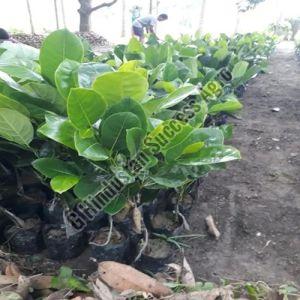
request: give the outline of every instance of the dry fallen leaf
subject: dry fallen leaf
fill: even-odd
[[[220,232],[216,226],[213,218],[212,215],[210,215],[206,217],[206,220],[205,218],[208,228],[208,229],[211,235],[212,234],[217,240],[219,239],[221,235]]]
[[[142,215],[140,210],[136,207],[135,206],[132,212],[133,224],[133,229],[136,233],[141,234],[142,232]]]
[[[19,269],[16,265],[15,263],[11,262],[9,263],[8,263],[5,269],[5,275],[11,276],[15,276],[19,277],[21,274],[20,270]]]
[[[145,274],[137,270],[130,266],[115,262],[111,261],[100,262],[98,268],[98,272],[101,280],[117,291],[120,292],[131,289],[136,291],[140,291],[147,292],[159,297],[164,296],[172,294],[171,290],[160,283],[156,280]]]
[[[196,283],[194,275],[192,270],[190,266],[185,257],[183,259],[183,269],[181,275],[181,279],[182,283],[190,287],[195,287]]]
[[[112,293],[111,294],[110,290],[101,280],[97,279],[96,278],[96,282],[93,285],[93,289],[95,296],[96,296],[100,299],[107,300],[114,300]]]

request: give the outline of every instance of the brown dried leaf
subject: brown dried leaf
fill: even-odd
[[[136,233],[141,234],[142,232],[142,215],[140,210],[136,207],[134,207],[132,212],[133,224],[133,229]]]
[[[172,294],[171,290],[160,283],[156,280],[145,274],[135,269],[130,266],[115,262],[111,261],[100,262],[98,268],[98,272],[101,280],[117,291],[120,292],[131,289],[137,291],[141,291],[151,293],[156,296],[166,296]]]
[[[182,283],[190,287],[195,287],[196,283],[194,275],[192,270],[190,266],[185,257],[183,259],[183,268],[181,276],[181,279]]]
[[[19,277],[21,274],[21,273],[19,269],[15,263],[11,262],[9,263],[8,263],[5,269],[5,275],[11,276],[15,276]]]
[[[95,296],[96,296],[100,299],[107,300],[114,300],[112,293],[111,294],[110,290],[101,280],[97,279],[96,278],[96,282],[93,285],[93,289]]]

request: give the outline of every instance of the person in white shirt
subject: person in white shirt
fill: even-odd
[[[166,14],[160,14],[157,18],[153,16],[150,15],[150,16],[141,17],[135,20],[132,25],[132,30],[134,35],[140,38],[139,39],[142,43],[144,40],[144,29],[146,29],[147,33],[149,32],[153,34],[155,34],[155,26],[157,23],[157,21],[164,21],[168,19],[168,15]]]

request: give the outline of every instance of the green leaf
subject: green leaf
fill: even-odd
[[[167,63],[165,66],[163,73],[163,80],[166,81],[172,81],[178,78],[178,71],[176,65],[172,63]]]
[[[51,187],[54,191],[59,193],[60,194],[61,194],[72,188],[74,186],[79,182],[79,177],[70,175],[58,175],[51,179],[50,184]]]
[[[126,133],[126,139],[127,147],[129,151],[130,155],[131,158],[135,156],[137,154],[143,143],[143,140],[146,134],[144,130],[140,128],[130,128],[132,129],[128,129]]]
[[[164,97],[163,103],[160,108],[162,109],[171,107],[177,104],[186,98],[191,95],[195,95],[199,93],[197,86],[189,85],[187,86],[186,86],[179,88],[173,92],[165,98]]]
[[[31,93],[35,94],[35,97],[39,99],[35,99],[32,103],[45,110],[54,111],[52,112],[59,113],[64,113],[66,110],[66,103],[65,101],[58,92],[56,88],[47,83],[42,83],[32,82],[25,84],[23,87]],[[24,106],[26,102],[27,101],[24,101]]]
[[[112,150],[123,150],[127,149],[126,138],[126,130],[135,127],[141,127],[141,123],[138,117],[134,114],[130,112],[120,112],[122,113],[117,113],[110,116],[102,122],[101,127],[101,139],[104,146]]]
[[[141,126],[146,132],[147,128],[147,119],[144,111],[141,105],[137,102],[128,98],[127,98],[123,100],[116,104],[115,104],[107,109],[102,119],[102,121],[104,121],[110,116],[116,113],[123,112],[129,112],[135,114],[139,119],[141,123]]]
[[[6,49],[5,56],[2,57],[6,59],[10,58],[19,59],[29,61],[37,61],[39,56],[39,50],[31,46],[20,43],[14,43],[9,41],[5,41],[0,44],[0,48],[5,49]]]
[[[140,75],[135,72],[111,72],[100,76],[96,79],[93,85],[93,89],[101,94],[109,105],[117,103],[125,98],[130,98],[136,101],[141,101],[145,96],[148,89],[148,84],[146,78]]]
[[[116,214],[121,210],[123,209],[126,203],[126,199],[124,195],[121,194],[112,200],[109,204],[105,206],[104,210],[107,214],[111,215],[115,215]]]
[[[236,63],[233,68],[232,73],[232,78],[234,79],[242,77],[246,72],[249,65],[249,63],[245,61],[241,61],[237,63]]]
[[[106,108],[106,103],[101,95],[100,95],[93,90],[89,89],[81,88],[74,88],[73,90],[72,88],[67,101],[67,105],[68,115],[70,120],[75,127],[80,130],[91,128],[95,122],[99,120]]]
[[[72,88],[78,87],[78,70],[80,65],[78,62],[67,59],[65,59],[58,67],[55,73],[55,80],[56,86],[61,96],[66,99],[68,96],[71,89]]]
[[[40,61],[42,75],[50,81],[54,86],[55,82],[55,72],[58,67],[65,59],[69,59],[80,62],[82,61],[84,54],[84,49],[81,40],[77,36],[65,29],[61,29],[53,32],[49,35],[47,37],[44,41],[41,48],[40,53],[39,61]]]
[[[128,53],[142,53],[143,51],[143,45],[139,42],[137,38],[133,37],[132,37],[129,42],[127,46],[126,51]]]
[[[222,125],[219,127],[223,134],[225,139],[228,140],[226,139],[231,139],[233,135],[233,125],[231,124],[225,124],[223,125]]]
[[[234,112],[241,109],[243,106],[240,101],[233,96],[228,97],[225,102],[221,102],[217,104],[211,106],[208,111],[210,115],[211,114],[215,114],[221,112]]]
[[[46,122],[45,124],[40,127],[39,126],[38,132],[53,140],[66,146],[70,148],[75,149],[74,142],[74,137],[75,129],[67,118],[63,117],[53,114],[46,114],[45,116]]]
[[[171,93],[175,91],[176,89],[176,88],[172,82],[162,81],[158,81],[153,85],[153,89],[159,90],[163,90],[168,93]]]
[[[7,108],[13,110],[15,110],[24,115],[28,117],[29,117],[30,114],[27,108],[23,105],[17,101],[14,100],[0,93],[0,108]]]
[[[59,176],[75,176],[75,178],[78,174],[77,170],[69,163],[55,158],[39,158],[41,159],[36,159],[32,164],[34,168],[40,172],[43,175],[49,178],[53,178]]]
[[[100,63],[91,62],[89,63],[84,63],[80,64],[78,71],[78,78],[79,86],[82,87],[87,88],[91,88],[93,83],[97,77],[105,73],[111,72],[113,71],[112,67],[106,64]]]
[[[17,111],[11,109],[5,108],[0,108],[0,136],[8,140],[16,143],[22,145],[29,146],[29,145],[33,138],[34,130],[29,118]]]
[[[92,197],[97,195],[103,188],[103,184],[104,186],[107,179],[108,179],[107,176],[100,176],[100,175],[96,173],[92,173],[85,176],[83,176],[73,190],[75,194],[78,198],[83,200],[89,198],[87,197]]]
[[[0,70],[15,78],[21,79],[21,81],[25,81],[27,80],[40,82],[43,81],[43,78],[37,73],[23,66],[16,66],[3,63],[0,63]]]
[[[101,161],[105,160],[109,158],[107,150],[100,145],[95,138],[96,137],[86,138],[81,138],[78,132],[76,132],[74,138],[76,150],[77,150],[79,155],[91,160],[96,161]]]
[[[210,147],[203,148],[198,152],[196,153],[185,155],[181,158],[177,160],[179,164],[186,165],[191,165],[198,166],[210,164],[215,164],[222,163],[234,160],[239,159],[241,158],[240,153],[238,150],[230,146],[208,146]]]

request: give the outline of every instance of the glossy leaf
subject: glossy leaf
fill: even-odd
[[[93,83],[97,77],[105,73],[107,73],[113,71],[112,67],[111,67],[107,64],[92,62],[88,62],[90,63],[84,63],[80,64],[78,71],[78,82],[80,87],[89,88],[91,88]]]
[[[112,115],[105,119],[101,125],[101,140],[104,146],[112,150],[121,151],[127,149],[126,138],[126,130],[136,127],[141,127],[141,123],[139,119],[135,114],[128,112],[121,112]]]
[[[222,163],[234,160],[239,159],[241,158],[240,153],[238,150],[230,146],[209,146],[211,147],[202,148],[199,152],[192,154],[185,155],[181,158],[177,160],[179,164],[186,165],[191,165],[198,166],[210,164],[215,164]]]
[[[67,118],[52,114],[46,114],[45,119],[46,119],[46,123],[39,128],[38,132],[49,138],[70,148],[75,149],[74,142],[74,136],[75,130],[71,123]]]
[[[123,98],[130,98],[136,101],[141,101],[145,96],[148,88],[148,84],[146,79],[142,76],[134,72],[111,72],[100,76],[96,79],[93,85],[93,89],[98,92],[103,96],[109,106],[110,105],[120,102]]]
[[[66,99],[68,96],[71,89],[72,88],[78,87],[78,71],[80,64],[78,62],[67,59],[65,59],[58,67],[55,73],[55,80],[56,86],[61,96]]]
[[[191,95],[195,95],[199,93],[198,88],[192,85],[187,85],[189,86],[186,86],[179,88],[175,91],[169,95],[164,99],[163,103],[160,108],[162,109],[171,107],[177,104],[186,98]]]
[[[51,179],[50,184],[51,188],[56,192],[60,194],[61,194],[67,191],[77,184],[79,180],[79,177],[75,176],[67,175],[60,175]]]
[[[23,105],[17,101],[14,100],[0,93],[0,108],[7,108],[13,110],[15,110],[22,114],[26,116],[29,116],[30,114],[27,108]]]
[[[91,128],[94,123],[100,119],[104,112],[106,108],[106,103],[101,95],[90,89],[78,88],[73,89],[72,88],[67,101],[67,105],[68,115],[70,120],[75,127],[80,130]]]
[[[43,175],[49,178],[53,178],[59,176],[76,176],[78,175],[78,171],[69,163],[55,158],[39,158],[32,162],[33,167],[37,170]]]
[[[126,141],[127,147],[129,151],[130,155],[130,157],[133,157],[137,154],[141,147],[143,143],[143,140],[146,134],[144,130],[140,128],[130,128],[132,129],[128,129],[126,133]]]
[[[54,86],[55,82],[55,72],[59,65],[66,59],[75,60],[73,61],[81,62],[84,55],[84,51],[83,46],[81,40],[77,36],[70,32],[66,29],[62,29],[53,32],[45,39],[41,47],[39,60],[40,62],[42,75],[50,81]]]
[[[101,161],[105,160],[109,158],[107,150],[101,146],[99,142],[93,137],[89,138],[81,138],[78,132],[76,132],[74,138],[75,143],[75,147],[78,152],[79,155],[91,160],[96,161]]]
[[[33,127],[28,117],[15,110],[10,109],[6,108],[0,108],[0,136],[6,139],[6,140],[14,142],[21,145],[29,146],[30,142],[32,141],[34,132]]]
[[[246,72],[249,65],[249,63],[245,61],[239,61],[239,62],[235,64],[232,71],[232,75],[233,79],[239,78],[243,76]]]

